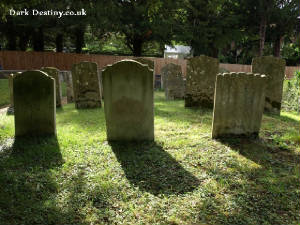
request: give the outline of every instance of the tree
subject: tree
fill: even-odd
[[[176,34],[177,40],[183,41],[192,46],[195,55],[203,54],[214,57],[218,57],[219,50],[222,49],[233,41],[241,39],[241,32],[239,28],[239,19],[235,12],[236,9],[239,5],[233,1],[225,0],[220,1],[216,0],[209,1],[207,0],[186,0],[183,8],[183,12],[181,18],[181,32],[177,30]]]
[[[270,39],[273,43],[274,48],[273,53],[274,51],[274,56],[279,57],[280,57],[280,54],[281,44],[284,38],[285,37],[296,36],[295,31],[297,30],[297,26],[299,22],[299,1],[297,0],[278,0],[280,1],[276,1],[274,8],[270,17],[270,21],[269,32]]]
[[[141,56],[143,49],[143,44],[150,41],[156,41],[160,43],[170,43],[172,38],[172,31],[176,18],[175,16],[178,2],[176,2],[169,0],[161,1],[163,0],[129,0],[125,1],[113,0],[110,1],[106,0],[100,4],[105,5],[110,8],[105,13],[106,18],[109,23],[105,23],[108,31],[122,33],[126,38],[126,44],[132,52],[134,56]]]

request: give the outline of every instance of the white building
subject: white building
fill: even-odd
[[[165,44],[164,58],[185,59],[184,58],[191,56],[192,56],[192,51],[190,46],[176,45],[174,47],[166,45]]]

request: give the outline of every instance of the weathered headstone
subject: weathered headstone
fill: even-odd
[[[99,78],[97,64],[93,62],[81,62],[72,66],[72,76],[74,96],[75,106],[77,109],[86,108],[92,108],[101,107],[101,96],[99,82]]]
[[[234,135],[241,136],[248,136],[257,137],[260,129],[265,99],[265,91],[267,83],[267,78],[265,75],[248,73],[224,73],[217,76],[214,101],[213,119],[212,138],[217,138],[226,137]]]
[[[9,75],[8,76],[9,89],[10,93],[10,107],[14,108],[13,107],[14,105],[13,96],[13,78],[14,74],[11,74]]]
[[[103,90],[103,84],[102,75],[102,71],[100,70],[98,71],[99,77],[99,84],[101,96],[102,99],[104,99]]]
[[[124,60],[108,66],[102,71],[104,98],[105,105],[104,103],[107,133],[107,139],[110,141],[131,141],[154,140],[154,128],[153,93],[153,71],[148,68],[150,67],[133,60]]]
[[[56,111],[55,88],[55,80],[42,71],[27,71],[20,74],[16,74],[13,78],[13,89],[15,124],[15,136],[31,136],[56,135]]]
[[[71,103],[74,102],[74,96],[73,87],[72,76],[71,71],[65,71],[64,74],[64,79],[66,86],[67,103]]]
[[[61,84],[61,80],[59,76],[59,70],[57,68],[51,67],[45,67],[40,70],[44,72],[47,74],[51,77],[55,79],[56,93],[56,107],[62,107],[62,95]]]
[[[219,69],[219,63],[218,59],[202,55],[197,57],[191,58],[187,60],[187,73],[185,93],[185,107],[196,107],[200,106],[209,108],[213,108],[214,97],[214,93],[216,77],[218,73]]]
[[[285,68],[286,64],[285,60],[276,57],[270,56],[259,57],[253,58],[252,63],[252,73],[258,73],[267,75],[269,78],[268,83],[266,89],[266,99],[264,108],[266,112],[270,112],[279,115],[280,113],[282,97],[283,88],[283,84],[285,72]]]
[[[161,71],[163,79],[163,82],[165,86],[164,91],[165,89],[165,95],[167,100],[179,99],[183,99],[184,97],[184,84],[183,77],[181,69],[181,66],[171,63],[169,63],[162,68]]]
[[[13,93],[13,76],[16,74],[10,74],[8,75],[7,75],[9,87],[10,99],[10,105],[7,111],[7,114],[11,115],[14,114],[14,108]]]

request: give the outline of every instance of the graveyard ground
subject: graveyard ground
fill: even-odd
[[[213,140],[209,137],[211,133],[212,111],[200,109],[185,109],[183,101],[165,101],[163,92],[155,92],[155,142],[135,143],[131,144],[107,143],[103,108],[91,110],[75,110],[73,104],[65,105],[62,110],[57,110],[57,138],[13,140],[14,131],[13,116],[0,115],[0,224],[173,224],[195,224],[200,225],[209,224],[269,225],[296,224],[300,222],[299,156],[300,152],[299,141],[299,115],[288,113],[277,116],[264,115],[260,140],[240,139]]]

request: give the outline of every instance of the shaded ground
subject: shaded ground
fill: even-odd
[[[0,224],[130,224],[223,224],[237,225],[248,224],[266,225],[299,224],[300,197],[299,176],[299,116],[287,113],[278,116],[264,115],[260,139],[232,139],[214,140],[210,139],[212,114],[212,110],[192,109],[185,109],[183,101],[165,101],[162,92],[155,95],[155,142],[149,142],[128,144],[120,143],[108,143],[106,139],[104,113],[103,109],[85,110],[76,110],[73,104],[66,105],[57,111],[57,138],[50,138],[27,140],[14,140],[13,116],[0,115]]]

